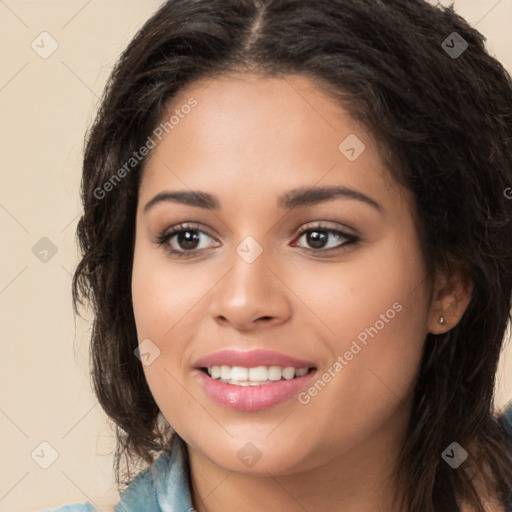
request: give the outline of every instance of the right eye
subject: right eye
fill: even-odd
[[[170,254],[176,255],[180,257],[188,253],[192,254],[207,248],[208,247],[197,247],[201,242],[201,234],[213,239],[210,235],[204,231],[197,228],[197,226],[186,224],[180,224],[164,231],[157,236],[157,238],[152,242],[165,248],[163,249]]]

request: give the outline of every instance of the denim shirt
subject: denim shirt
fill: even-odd
[[[175,433],[171,442],[171,455],[163,451],[150,467],[138,474],[122,495],[120,501],[115,507],[115,512],[194,512],[189,485],[189,469],[188,454],[185,442]],[[40,512],[98,512],[90,502],[79,504],[67,505],[54,509],[47,509]],[[509,434],[509,445],[512,452],[512,400],[507,404],[502,422]],[[506,512],[512,512],[512,495],[511,500],[507,504]]]
[[[163,451],[149,468],[139,473],[123,493],[119,502],[115,507],[115,512],[194,512],[189,485],[189,471],[188,454],[185,442],[175,433],[171,441],[171,455]],[[91,503],[67,505],[54,509],[47,509],[40,512],[99,512]]]

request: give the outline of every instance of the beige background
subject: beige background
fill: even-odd
[[[0,29],[1,67],[0,72],[1,152],[0,227],[2,235],[0,275],[0,307],[2,334],[0,409],[1,452],[0,461],[0,512],[37,511],[67,503],[91,500],[102,510],[109,511],[117,500],[112,471],[113,433],[90,388],[87,350],[89,323],[73,316],[70,291],[71,275],[77,262],[74,234],[80,210],[78,191],[84,132],[92,120],[103,86],[115,60],[137,30],[160,4],[157,0],[132,1],[118,0],[28,1],[0,0]],[[512,71],[512,0],[455,0],[456,10],[487,36],[489,49]],[[500,406],[512,398],[512,347],[510,343],[502,356],[495,403]],[[44,263],[31,250],[44,236],[50,240],[58,251]],[[45,60],[31,47],[32,41],[40,53],[51,49],[52,36],[58,44],[57,50]],[[39,464],[51,462],[52,449],[42,444],[48,442],[56,452],[57,459],[45,470]]]

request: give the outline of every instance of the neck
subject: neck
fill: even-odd
[[[398,408],[396,414],[380,427],[371,437],[363,439],[348,451],[336,455],[332,446],[325,450],[324,464],[311,469],[284,474],[242,474],[224,469],[195,449],[188,446],[192,500],[196,512],[232,512],[243,510],[254,512],[264,512],[277,509],[281,512],[296,512],[300,510],[321,510],[325,512],[379,512],[383,510],[390,512],[405,512],[393,500],[396,484],[394,477],[398,454],[405,439],[409,410],[405,408]],[[336,456],[328,457],[331,452]]]

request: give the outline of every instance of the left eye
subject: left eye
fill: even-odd
[[[165,250],[170,253],[180,256],[184,254],[204,249],[204,247],[197,247],[197,243],[201,240],[198,234],[203,234],[211,238],[207,233],[194,227],[182,224],[160,234],[154,242],[160,246],[166,244]],[[172,242],[175,237],[179,246],[182,246],[183,250],[173,248]]]
[[[306,247],[306,249],[318,251],[320,248],[324,252],[328,252],[331,250],[342,250],[347,246],[356,243],[359,239],[355,236],[335,229],[322,226],[316,226],[318,227],[309,228],[302,230],[299,234],[298,240],[305,235],[307,235],[306,239],[308,244],[314,244],[312,249]],[[329,235],[333,235],[331,239],[346,241],[343,243],[339,243],[333,247],[325,247],[324,245],[329,238]]]
[[[179,256],[190,255],[208,247],[200,247],[201,243],[201,235],[214,239],[204,231],[190,225],[180,224],[160,234],[153,242],[160,246],[165,245],[165,250],[169,253]],[[305,239],[313,247],[303,247],[307,250],[317,252],[327,252],[341,250],[347,246],[358,242],[359,238],[354,235],[343,232],[335,229],[320,225],[304,229],[298,234],[296,241],[307,235]],[[334,241],[342,241],[333,247],[325,247],[328,243],[329,237]],[[293,246],[297,245],[294,241]]]

